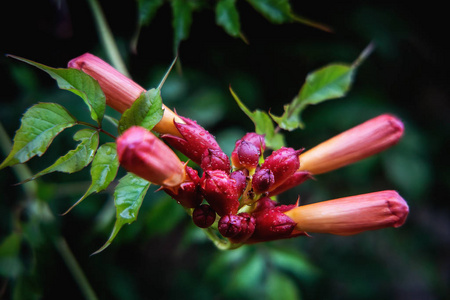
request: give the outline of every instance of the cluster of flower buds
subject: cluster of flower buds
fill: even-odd
[[[160,133],[160,137],[141,127],[130,127],[117,140],[117,148],[120,164],[129,171],[157,185],[191,213],[194,224],[202,228],[212,227],[233,244],[254,243],[289,238],[314,232],[349,235],[368,230],[402,226],[410,210],[404,199],[396,191],[384,191],[337,199],[309,205],[281,205],[271,198],[300,184],[316,175],[336,169],[355,162],[377,153],[397,143],[403,133],[403,123],[392,115],[381,115],[349,130],[305,152],[286,147],[273,151],[267,156],[264,136],[256,133],[248,133],[236,142],[230,159],[221,149],[214,136],[194,121],[177,115],[166,108],[164,117],[154,130]],[[106,95],[108,105],[120,111],[130,106],[143,89],[101,60],[88,53],[71,61],[68,66],[80,69],[97,79]],[[191,168],[181,161],[166,143],[182,153],[198,165],[198,169]]]

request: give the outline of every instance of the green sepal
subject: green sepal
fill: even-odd
[[[53,103],[39,103],[29,108],[25,113],[21,120],[21,126],[17,131],[14,138],[12,150],[2,163],[0,169],[20,163],[24,163],[36,155],[41,156],[48,148],[55,137],[63,130],[76,124],[77,120],[61,105]]]

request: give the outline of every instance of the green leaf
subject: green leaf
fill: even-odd
[[[279,149],[285,145],[284,136],[276,132],[272,121],[268,114],[262,111],[258,110],[251,112],[242,102],[234,92],[230,87],[231,93],[238,105],[245,114],[252,120],[255,125],[255,132],[259,134],[265,135],[266,148]]]
[[[293,17],[291,12],[291,8],[288,0],[247,0],[254,8],[256,10],[260,13],[270,21],[274,23],[280,24],[285,22],[289,22],[293,20]]]
[[[100,125],[102,121],[105,112],[106,104],[105,96],[98,83],[95,79],[80,70],[71,68],[52,68],[39,63],[34,62],[30,60],[15,56],[10,56],[12,57],[36,67],[48,73],[51,77],[57,81],[58,86],[62,89],[68,90],[81,97],[88,107],[91,114],[91,118]]]
[[[174,31],[174,44],[175,52],[177,52],[180,42],[188,38],[192,21],[192,16],[193,8],[188,0],[173,0],[171,2],[173,14],[172,23]]]
[[[84,195],[63,214],[66,214],[77,205],[87,197],[93,193],[97,193],[106,189],[109,185],[115,178],[117,174],[119,163],[117,155],[116,144],[114,143],[105,143],[99,147],[92,162],[91,169],[90,171],[91,175],[92,182],[90,186]]]
[[[318,269],[309,262],[307,258],[302,255],[298,250],[294,250],[287,248],[271,248],[268,252],[269,258],[271,263],[278,268],[293,274],[302,279],[312,277],[316,277],[318,274]]]
[[[120,179],[119,183],[116,188],[114,193],[116,212],[116,221],[112,233],[107,241],[100,249],[93,253],[93,255],[99,253],[108,247],[112,242],[124,224],[130,224],[136,220],[140,208],[143,200],[150,185],[149,182],[131,173],[127,173],[124,177]]]
[[[160,91],[159,89],[152,89],[141,94],[141,96],[133,103],[131,107],[124,112],[119,122],[118,131],[119,129],[119,134],[123,133],[124,131],[132,126],[140,126],[150,130],[160,121],[165,111],[162,108],[162,101]]]
[[[22,118],[21,122],[21,126],[16,133],[14,138],[13,147],[10,153],[2,163],[0,169],[27,161],[36,155],[41,156],[47,149],[55,137],[63,130],[76,124],[77,120],[62,106],[54,103],[39,103],[28,109]]]
[[[276,123],[283,129],[291,131],[297,128],[303,128],[304,124],[301,120],[300,116],[303,110],[309,105],[313,105],[332,99],[344,97],[349,90],[351,86],[356,68],[355,65],[337,64],[332,64],[311,73],[307,76],[306,80],[299,93],[290,104],[284,106],[284,112],[282,116],[278,117],[271,114],[271,116]]]
[[[239,15],[235,4],[237,0],[219,0],[216,6],[216,23],[220,26],[222,26],[227,33],[232,36],[237,37],[241,34],[240,30],[240,26]]]
[[[97,130],[89,129],[83,129],[75,133],[74,138],[75,141],[80,141],[80,144],[73,150],[71,150],[65,155],[56,160],[52,165],[33,176],[30,180],[36,179],[36,178],[55,171],[67,173],[71,173],[78,172],[89,164],[92,160],[98,147],[99,141],[99,135]]]
[[[141,25],[148,25],[153,18],[157,11],[162,5],[164,2],[164,0],[138,0],[139,23]]]

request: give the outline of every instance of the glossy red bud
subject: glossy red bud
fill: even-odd
[[[206,200],[217,213],[218,215],[222,216],[228,214],[236,214],[239,207],[239,198],[240,194],[235,180],[231,178],[229,174],[220,170],[215,170],[211,171],[205,171],[204,175],[201,181],[201,192]]]
[[[261,194],[266,192],[270,190],[274,184],[275,182],[275,178],[273,172],[269,169],[265,168],[267,169],[260,169],[256,171],[252,178],[252,185],[253,191],[257,194]]]
[[[247,213],[241,213],[237,216],[241,218],[240,225],[241,228],[239,233],[228,239],[233,243],[242,243],[246,241],[251,237],[255,230],[256,224],[255,218],[251,215]]]
[[[185,124],[174,122],[176,127],[182,136],[182,138],[173,135],[167,134],[160,135],[162,139],[163,139],[173,147],[185,155],[199,165],[201,164],[203,155],[207,149],[221,150],[218,144],[212,135],[202,127],[194,121],[184,117],[179,116],[185,123]]]
[[[226,214],[220,218],[218,225],[218,229],[221,235],[228,238],[232,238],[238,235],[241,231],[242,230],[241,223],[244,219],[240,216],[232,214]]]
[[[209,206],[211,205],[203,204],[194,209],[192,216],[192,217],[194,224],[201,228],[207,228],[211,226],[215,221],[216,217],[216,212]]]
[[[221,170],[226,172],[230,172],[231,168],[230,161],[228,157],[222,150],[218,149],[206,149],[203,155],[200,166],[203,170]]]
[[[250,169],[255,169],[258,165],[261,154],[261,149],[257,147],[253,144],[249,142],[245,141],[238,141],[234,150],[233,150],[231,159],[234,167],[239,169],[243,168]]]
[[[261,166],[261,169],[268,169],[272,171],[274,178],[274,184],[269,188],[272,190],[280,185],[296,172],[300,165],[298,157],[303,150],[295,150],[292,148],[283,147],[273,152],[270,156],[269,155]]]
[[[236,182],[239,195],[241,195],[244,191],[247,186],[247,183],[248,171],[244,169],[245,170],[237,170],[233,172],[230,174],[230,178],[234,179]]]

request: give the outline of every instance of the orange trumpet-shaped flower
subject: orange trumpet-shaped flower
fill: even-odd
[[[360,160],[380,152],[397,143],[403,134],[404,128],[403,123],[397,118],[388,114],[384,114],[367,121],[332,138],[303,153],[299,156],[300,160],[300,171],[307,171],[314,175],[331,171]]]
[[[327,233],[339,235],[353,235],[364,231],[380,229],[390,227],[398,227],[403,225],[409,212],[408,206],[404,199],[395,191],[389,190],[342,198],[296,207],[284,213],[296,223],[295,230],[304,232]]]
[[[118,71],[100,58],[89,53],[86,53],[73,59],[68,63],[68,67],[78,69],[89,75],[97,80],[106,97],[106,104],[121,113],[130,108],[133,103],[141,94],[145,89]],[[176,114],[164,105],[163,104],[164,113],[163,117],[159,123],[155,125],[154,130],[160,133],[166,133],[178,136],[181,136],[175,126],[173,121],[184,123]]]
[[[163,142],[152,133],[144,128],[136,126],[133,126],[125,131],[117,140],[117,151],[120,164],[128,171],[133,173],[155,184],[167,187],[177,187],[184,182],[186,175],[185,165],[181,162],[176,154]]]

